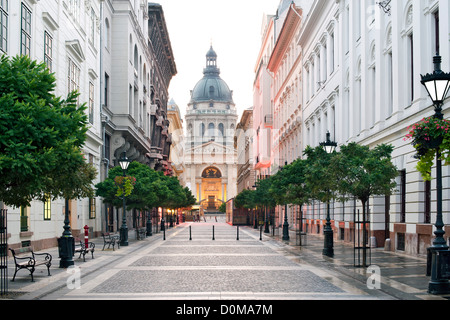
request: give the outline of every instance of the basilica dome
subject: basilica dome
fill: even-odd
[[[191,92],[191,103],[204,102],[209,101],[229,103],[233,103],[232,92],[229,88],[225,81],[220,77],[220,70],[217,66],[217,55],[212,46],[206,55],[206,66],[203,71],[204,77],[196,84],[194,88]]]

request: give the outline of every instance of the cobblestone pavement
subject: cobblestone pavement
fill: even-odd
[[[428,295],[426,290],[429,279],[424,274],[426,260],[372,249],[372,262],[381,268],[381,287],[375,290],[368,287],[366,269],[353,267],[353,248],[346,245],[335,243],[335,258],[322,257],[323,238],[308,235],[307,246],[299,247],[271,236],[263,234],[260,241],[260,231],[247,227],[236,228],[225,223],[222,216],[217,223],[214,218],[198,223],[184,223],[166,231],[166,241],[161,232],[140,241],[133,239],[130,231],[130,246],[102,251],[103,239],[93,239],[97,244],[93,259],[86,255],[86,262],[75,257],[75,267],[67,270],[58,268],[57,248],[53,249],[54,265],[51,278],[47,276],[45,268],[38,269],[35,273],[36,282],[32,283],[27,271],[19,271],[15,282],[9,281],[10,298],[21,300],[91,300],[95,299],[110,300],[144,299],[157,300],[289,300],[307,299],[360,300],[446,300],[445,297]]]

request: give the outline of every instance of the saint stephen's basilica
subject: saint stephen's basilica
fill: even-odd
[[[220,76],[220,70],[217,65],[217,55],[212,46],[206,55],[206,66],[203,71],[204,76],[195,86],[191,93],[191,99],[186,110],[185,123],[187,130],[185,150],[184,154],[185,174],[186,185],[190,188],[203,209],[205,213],[217,212],[219,205],[236,196],[237,166],[237,154],[234,144],[234,136],[238,117],[233,99],[233,93],[225,82]]]

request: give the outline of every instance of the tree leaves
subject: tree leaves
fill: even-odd
[[[5,55],[1,58],[0,67],[0,177],[0,198],[6,205],[19,206],[28,206],[33,199],[41,198],[43,194],[50,194],[54,197],[61,196],[66,196],[70,198],[82,197],[93,194],[92,181],[95,176],[95,169],[86,163],[81,153],[81,149],[86,141],[87,124],[86,105],[78,106],[77,99],[78,93],[74,92],[70,93],[65,101],[53,94],[56,84],[54,75],[49,72],[45,64],[30,60],[27,56],[19,56],[11,58]]]
[[[262,205],[270,207],[276,205],[291,204],[304,205],[315,199],[323,202],[327,202],[337,199],[344,201],[350,197],[356,197],[365,204],[370,196],[391,194],[397,185],[394,180],[398,173],[397,169],[391,161],[392,146],[383,144],[371,149],[366,146],[362,146],[355,143],[341,146],[341,151],[329,154],[321,147],[313,148],[309,146],[305,149],[305,159],[298,159],[292,163],[283,167],[274,175],[267,179],[258,181],[256,190],[244,190],[236,196],[235,207],[251,209]]]
[[[195,198],[188,188],[183,188],[176,177],[171,177],[165,176],[162,172],[156,171],[143,164],[136,162],[131,162],[127,170],[127,175],[132,176],[137,180],[130,195],[126,197],[126,204],[128,209],[149,210],[155,207],[164,207],[173,209],[192,206],[195,202]],[[104,201],[118,207],[123,206],[122,198],[117,196],[117,186],[114,181],[116,177],[123,177],[123,172],[121,168],[118,166],[109,170],[108,178],[102,182],[95,185],[96,189],[96,195],[103,197]]]

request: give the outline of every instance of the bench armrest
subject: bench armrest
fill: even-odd
[[[48,253],[32,253],[36,256],[45,256],[45,260],[52,261],[52,255]]]
[[[28,256],[24,257],[14,257],[15,259],[15,264],[22,264],[17,260],[28,260],[28,261],[27,265],[30,266],[34,266],[36,264],[36,260],[31,256]]]

